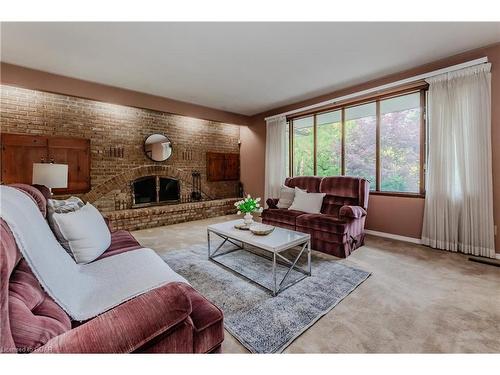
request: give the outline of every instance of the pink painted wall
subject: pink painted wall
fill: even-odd
[[[245,192],[254,195],[262,197],[264,196],[264,178],[265,156],[266,132],[266,127],[252,122],[250,126],[244,126],[240,127],[240,137],[241,141],[240,152],[241,174],[241,180],[243,184]]]
[[[369,202],[369,212],[366,224],[367,229],[409,237],[420,238],[422,225],[422,221],[424,210],[424,198],[401,197],[378,195],[371,195]]]
[[[260,196],[264,195],[265,137],[265,117],[359,91],[427,72],[481,57],[487,56],[492,65],[492,127],[494,218],[496,224],[500,225],[500,43],[470,51],[408,70],[387,76],[362,84],[340,90],[315,98],[272,110],[255,116],[251,119],[250,124],[241,131],[241,168],[242,174],[241,179],[247,192]],[[375,195],[371,195],[367,223],[367,229],[416,238],[420,238],[423,217],[424,199]],[[500,253],[500,238],[496,235],[496,250]]]
[[[180,115],[201,119],[239,125],[248,125],[250,117],[238,114],[158,96],[82,80],[72,78],[23,67],[1,62],[0,67],[0,83],[12,86],[61,94],[122,105],[155,110]]]

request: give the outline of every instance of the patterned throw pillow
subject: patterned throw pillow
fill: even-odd
[[[282,185],[280,191],[279,202],[278,200],[277,206],[278,208],[287,209],[291,206],[294,200],[295,196],[295,189],[284,185]],[[304,191],[306,191],[301,189],[297,188],[295,188]]]
[[[63,213],[72,212],[77,210],[84,206],[84,202],[79,198],[73,196],[65,200],[47,199],[47,208],[49,212],[56,213]]]
[[[47,199],[47,220],[53,232],[57,239],[60,243],[73,258],[73,255],[70,249],[68,242],[62,234],[58,226],[55,222],[53,218],[54,214],[62,214],[77,211],[86,204],[79,198],[73,196],[65,200]]]

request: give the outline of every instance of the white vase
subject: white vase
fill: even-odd
[[[253,217],[251,213],[246,213],[244,216],[244,221],[245,225],[249,226],[250,225],[253,223]]]

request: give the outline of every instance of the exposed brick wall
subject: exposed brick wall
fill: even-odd
[[[129,207],[131,203],[130,186],[130,177],[159,173],[181,179],[181,194],[186,195],[191,191],[191,170],[201,171],[202,191],[212,198],[224,198],[235,197],[237,192],[237,182],[206,182],[206,151],[239,153],[239,126],[208,121],[155,111],[111,104],[62,95],[30,90],[3,85],[0,88],[0,116],[1,132],[83,137],[91,139],[91,182],[92,190],[83,197],[92,202],[103,211],[115,210],[117,200],[125,200]],[[149,135],[156,132],[166,134],[173,144],[173,154],[166,162],[156,163],[147,158],[143,151],[143,141]],[[106,152],[111,147],[124,147],[124,157],[110,157]]]

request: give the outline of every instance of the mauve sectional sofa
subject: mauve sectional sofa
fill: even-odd
[[[369,183],[366,179],[346,176],[330,177],[302,176],[303,177],[286,178],[285,185],[293,188],[297,187],[312,193],[325,193],[320,214],[310,214],[300,211],[277,208],[278,198],[267,199],[268,208],[262,212],[262,219],[263,223],[311,234],[311,247],[316,250],[339,257],[345,258],[358,248],[364,244],[364,228],[368,205],[369,191]]]
[[[29,352],[52,353],[206,353],[219,352],[224,337],[223,322],[223,312],[188,285],[183,283],[170,283],[134,298],[86,322],[72,322],[68,316],[43,290],[18,250],[15,240],[7,224],[1,219],[0,226],[0,352],[9,353]],[[111,256],[140,248],[139,244],[129,232],[121,230],[113,232],[111,246],[101,257]],[[14,185],[28,195],[38,204],[42,214],[46,214],[46,197],[41,190],[28,185]]]

